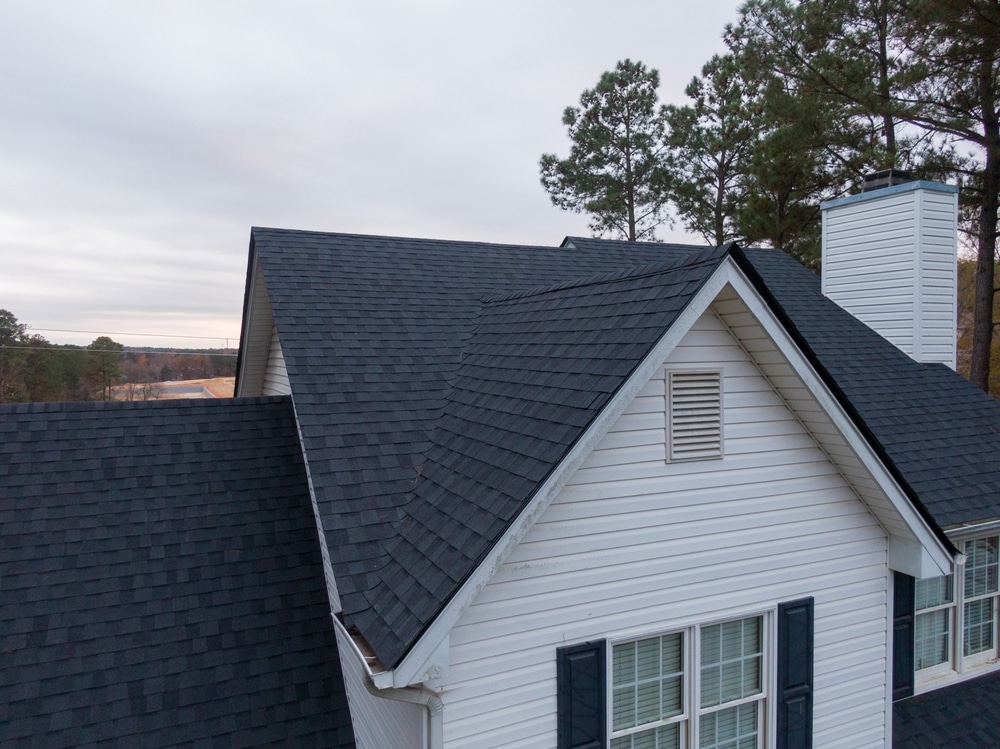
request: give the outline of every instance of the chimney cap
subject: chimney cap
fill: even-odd
[[[862,187],[862,192],[867,192],[878,189],[907,183],[913,181],[910,171],[898,169],[887,169],[866,175]]]

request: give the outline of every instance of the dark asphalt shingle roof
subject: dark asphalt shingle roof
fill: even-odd
[[[0,407],[0,745],[5,747],[132,746],[354,746],[314,520],[290,400],[272,399],[93,404],[43,404]]]
[[[748,249],[744,251],[776,305],[787,317],[803,348],[811,350],[812,357],[828,374],[856,419],[883,451],[891,468],[895,469],[940,527],[1000,518],[1000,403],[942,364],[919,364],[820,293],[820,279],[780,251]]]
[[[983,749],[1000,746],[1000,673],[993,673],[897,702],[893,706],[893,749]]]
[[[404,614],[397,600],[370,600],[370,593],[398,572],[388,548],[396,543],[411,491],[431,446],[430,433],[449,400],[450,386],[486,295],[518,292],[660,262],[671,245],[637,245],[587,250],[335,234],[254,228],[250,247],[261,263],[291,386],[318,505],[347,622],[363,618],[373,626],[360,629],[368,641],[386,643],[378,655],[391,666],[400,647],[390,644],[402,637],[407,647],[419,631],[412,621],[429,621],[424,608],[398,636],[391,621]],[[450,578],[426,582],[450,596]],[[427,562],[412,558],[409,566],[418,567]]]
[[[650,345],[652,331],[631,342],[631,323],[584,333],[585,326],[626,315],[644,315],[662,335],[676,310],[644,308],[650,297],[684,306],[692,277],[710,272],[726,253],[696,247],[569,238],[561,249],[253,229],[251,248],[261,263],[289,377],[320,512],[347,621],[358,628],[387,666],[396,664],[526,502]],[[944,367],[918,365],[820,294],[818,278],[782,253],[764,249],[731,253],[800,340],[801,345],[904,481],[939,525],[1000,516],[1000,499],[994,491],[1000,477],[999,405]],[[666,262],[651,275],[659,286],[650,295],[634,269]],[[591,377],[594,361],[609,364],[607,383]],[[622,277],[597,283],[590,277],[618,273]],[[517,293],[552,285],[563,287],[533,294]]]
[[[355,614],[353,621],[363,632],[384,632],[382,640],[368,641],[384,658],[396,659],[475,568],[592,421],[607,404],[717,266],[723,250],[705,250],[683,263],[664,263],[547,290],[485,300],[454,377],[447,402],[430,435],[430,444],[394,541],[386,545],[388,558],[379,583],[368,595],[372,608]]]

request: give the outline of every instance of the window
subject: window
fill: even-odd
[[[667,460],[671,462],[716,459],[723,458],[722,373],[717,372],[668,372],[667,380]]]
[[[998,577],[998,536],[964,541],[965,565],[956,569],[956,577],[962,582],[956,585],[952,575],[916,580],[915,587],[914,667],[925,676],[932,676],[938,672],[963,671],[995,660],[997,653]]]
[[[952,575],[948,576],[917,580],[915,584],[915,607],[917,611],[914,636],[915,668],[919,670],[949,662],[952,645],[954,602],[952,591]]]
[[[813,665],[813,598],[805,598],[778,604],[776,614],[761,614],[623,641],[609,642],[601,640],[560,647],[556,652],[558,749],[682,749],[756,749],[776,745],[785,749],[809,749],[812,745]]]
[[[701,749],[755,749],[762,745],[765,699],[764,650],[764,616],[756,616],[640,640],[615,644],[612,648],[611,749],[677,749],[696,745]]]

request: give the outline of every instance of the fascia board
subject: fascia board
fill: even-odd
[[[234,397],[252,397],[262,395],[264,368],[269,351],[271,330],[274,323],[273,316],[267,296],[266,284],[258,256],[254,253],[250,268],[247,286],[243,326],[241,331],[239,369]],[[254,341],[259,340],[266,342],[261,345],[254,345]],[[265,328],[260,336],[255,336],[261,327]],[[248,381],[247,371],[251,372],[252,381]],[[259,377],[255,372],[259,369]]]
[[[441,654],[441,646],[463,613],[493,577],[552,501],[686,334],[724,288],[728,277],[719,271],[732,261],[728,256],[705,282],[678,317],[561,462],[480,564],[429,626],[392,672],[392,686],[402,687],[441,677],[445,664],[439,663],[435,657]],[[389,679],[381,676],[383,683]]]
[[[729,262],[719,270],[728,275],[729,283],[798,374],[821,408],[878,484],[913,535],[913,539],[891,538],[890,550],[891,562],[909,567],[908,573],[926,577],[951,573],[953,563],[952,553],[915,507],[868,440],[864,436],[788,332],[735,262]],[[914,547],[914,542],[920,545],[919,553]],[[918,552],[919,559],[913,559]]]
[[[246,344],[248,337],[250,313],[252,302],[253,289],[257,271],[258,259],[254,240],[251,231],[251,237],[247,267],[247,274],[245,285],[244,298],[241,323],[242,322],[240,343],[237,360],[236,377],[234,389],[234,397],[239,397],[242,391],[241,386],[244,379],[246,360]]]

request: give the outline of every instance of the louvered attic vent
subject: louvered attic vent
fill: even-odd
[[[667,417],[667,432],[668,436],[667,459],[672,462],[697,460],[718,459],[723,457],[722,424],[722,372],[669,372],[667,384],[668,410]]]

